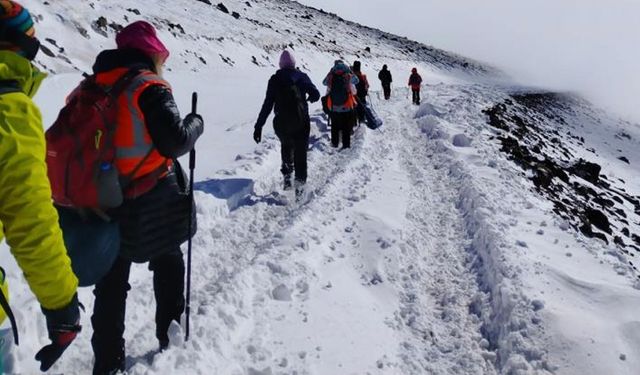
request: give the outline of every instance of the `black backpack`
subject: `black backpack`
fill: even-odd
[[[305,99],[304,95],[293,81],[287,80],[283,84],[278,91],[276,99],[276,103],[278,111],[274,124],[276,129],[276,133],[285,134],[293,134],[298,133],[305,128],[306,119],[306,114]]]

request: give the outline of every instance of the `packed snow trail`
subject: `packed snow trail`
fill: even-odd
[[[212,227],[213,248],[231,249],[232,259],[220,259],[220,273],[203,291],[241,291],[240,280],[258,292],[241,309],[253,326],[242,340],[247,348],[238,348],[238,363],[251,363],[252,371],[266,373],[268,368],[301,373],[356,373],[385,369],[391,373],[492,373],[491,353],[485,351],[478,318],[469,312],[468,307],[479,292],[473,274],[468,272],[465,234],[461,216],[456,209],[455,186],[451,186],[444,170],[434,171],[424,137],[411,117],[412,107],[396,102],[380,113],[387,118],[387,126],[380,132],[358,130],[353,150],[328,152],[327,135],[321,133],[312,147],[324,152],[312,152],[310,180],[312,200],[298,208],[294,203],[284,207],[271,202],[242,206]],[[257,185],[254,195],[259,198],[279,188],[280,175],[270,166],[271,176]],[[193,297],[219,311],[219,296],[201,292]],[[209,265],[202,264],[195,274],[206,275]],[[370,350],[372,340],[377,350]],[[392,113],[407,113],[403,117]],[[227,311],[226,316],[237,315]]]
[[[202,225],[196,247],[210,250],[206,261],[197,261],[194,269],[196,292],[193,297],[199,307],[194,322],[194,337],[202,347],[224,347],[227,340],[237,344],[230,351],[233,369],[241,373],[243,364],[249,364],[254,373],[283,372],[352,374],[367,371],[412,374],[428,373],[489,374],[496,372],[492,364],[496,354],[489,351],[489,342],[482,336],[480,319],[469,308],[481,293],[473,270],[462,215],[457,208],[459,185],[450,178],[447,166],[434,163],[436,150],[431,150],[412,116],[415,108],[400,100],[379,107],[388,124],[380,131],[358,130],[353,149],[339,152],[329,149],[327,132],[316,134],[310,157],[310,200],[307,204],[281,206],[277,200],[260,202],[261,198],[279,189],[280,176],[277,170],[277,143],[273,139],[265,148],[272,153],[262,153],[266,179],[256,182],[251,205],[240,206],[225,218]],[[206,356],[187,360],[202,363]],[[222,324],[211,324],[211,316]],[[215,213],[203,211],[205,217]]]

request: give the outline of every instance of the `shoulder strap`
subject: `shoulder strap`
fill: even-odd
[[[107,94],[114,98],[118,97],[120,94],[126,90],[133,80],[141,74],[141,71],[138,69],[131,69],[122,76],[107,90]]]
[[[19,337],[18,333],[17,324],[13,312],[10,307],[7,299],[3,292],[0,289],[0,305],[5,312],[10,321],[14,338],[14,341],[17,347],[19,344]],[[2,275],[2,280],[5,281],[6,274],[4,270],[0,266],[0,272]]]
[[[138,75],[137,73],[132,80],[129,86],[126,87],[126,89],[131,91],[135,91],[144,85],[149,82],[158,82],[165,86],[171,90],[171,87],[169,83],[160,77],[155,73],[151,71],[145,70],[137,70]]]
[[[20,88],[17,81],[9,80],[0,80],[0,95],[6,94],[9,93],[21,92]]]
[[[122,177],[120,182],[121,184],[121,189],[124,191],[130,186],[133,181],[135,176],[140,169],[148,159],[156,148],[153,145],[147,153],[134,168],[130,173]]]

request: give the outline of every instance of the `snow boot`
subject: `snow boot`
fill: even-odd
[[[292,186],[292,176],[290,175],[284,175],[283,186],[283,190],[286,191],[291,190]]]
[[[96,357],[93,370],[93,375],[114,375],[120,372],[125,372],[125,361],[124,348],[114,349],[114,352],[107,358],[102,358]]]
[[[305,193],[305,188],[304,190],[305,182],[296,181],[295,192],[295,196],[296,202],[299,202],[303,200]]]

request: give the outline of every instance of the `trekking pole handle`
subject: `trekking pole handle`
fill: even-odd
[[[195,115],[197,112],[197,106],[198,96],[197,92],[193,92],[192,95],[192,100],[191,113]],[[195,161],[196,157],[195,149],[192,149],[190,153],[189,162],[189,166],[192,171],[195,167],[196,159]]]

